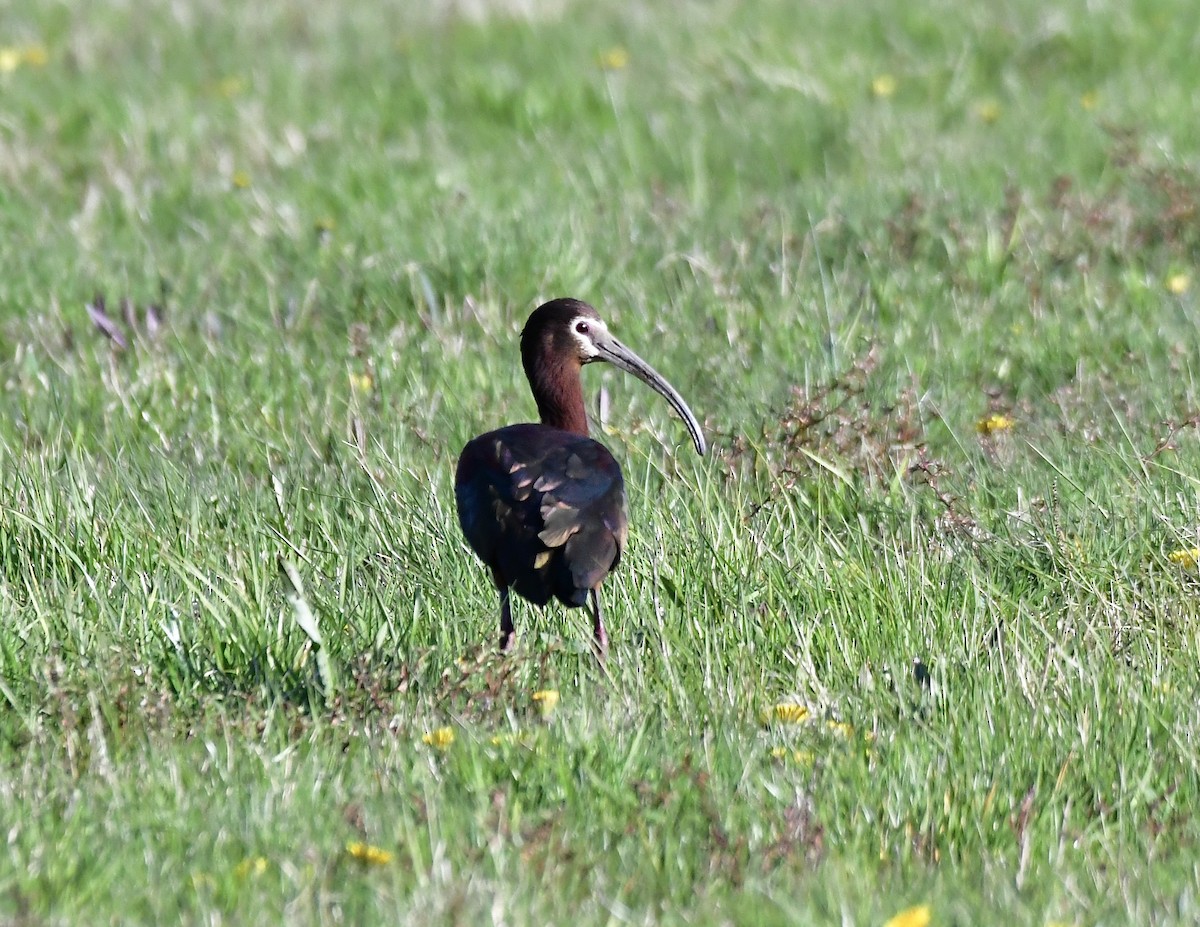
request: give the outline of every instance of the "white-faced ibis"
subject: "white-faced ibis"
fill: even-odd
[[[684,422],[700,455],[706,447],[698,422],[676,390],[636,354],[612,336],[594,308],[576,299],[560,298],[539,306],[530,316],[521,334],[522,362],[539,411],[540,423],[510,425],[474,438],[465,446],[458,461],[455,489],[460,524],[470,546],[489,569],[500,594],[500,647],[508,651],[516,637],[510,609],[510,589],[540,607],[554,597],[569,607],[581,607],[590,596],[596,652],[603,658],[608,645],[597,592],[602,580],[618,565],[627,535],[627,507],[622,474],[616,461],[604,446],[590,438],[580,376],[582,365],[604,360],[631,373],[665,397]]]

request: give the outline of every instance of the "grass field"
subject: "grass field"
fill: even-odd
[[[1200,496],[1200,306],[1200,65],[1192,2],[889,2],[467,3],[0,1],[0,922],[18,924],[694,924],[1105,925],[1200,922]],[[713,452],[699,459],[663,401],[617,370],[586,370],[588,400],[608,392],[604,440],[624,466],[632,510],[629,550],[603,591],[614,645],[606,674],[590,658],[585,614],[517,605],[518,651],[496,655],[497,597],[459,534],[450,486],[456,453],[472,434],[535,414],[517,359],[519,327],[538,301],[562,294],[586,299],[679,389],[705,424]]]

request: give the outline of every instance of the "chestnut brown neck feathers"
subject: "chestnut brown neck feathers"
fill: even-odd
[[[534,397],[542,424],[588,437],[589,431],[580,375],[582,365],[576,339],[571,335],[570,325],[582,317],[598,319],[598,315],[592,307],[578,300],[566,298],[545,303],[532,314],[522,332],[521,343],[522,363]]]

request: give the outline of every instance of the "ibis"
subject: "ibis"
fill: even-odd
[[[500,647],[507,652],[516,640],[510,600],[511,590],[541,608],[554,598],[572,609],[590,602],[595,652],[603,660],[609,644],[597,592],[603,580],[618,565],[627,538],[627,502],[621,470],[610,451],[590,437],[581,379],[583,365],[605,361],[636,376],[664,397],[684,423],[700,456],[706,452],[700,425],[679,393],[645,361],[614,337],[593,306],[575,299],[561,298],[542,304],[531,314],[522,332],[520,346],[523,366],[538,409],[540,422],[510,425],[481,435],[466,443],[457,463],[455,491],[460,526],[471,548],[487,568],[500,595]]]

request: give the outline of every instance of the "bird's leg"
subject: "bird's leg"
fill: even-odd
[[[592,607],[594,640],[593,645],[598,659],[603,663],[606,657],[608,648],[608,637],[603,623],[597,590],[593,588],[589,592]]]
[[[515,629],[511,615],[510,596],[509,586],[504,585],[500,586],[501,605],[500,628],[500,651],[507,652],[513,648],[515,641]]]

